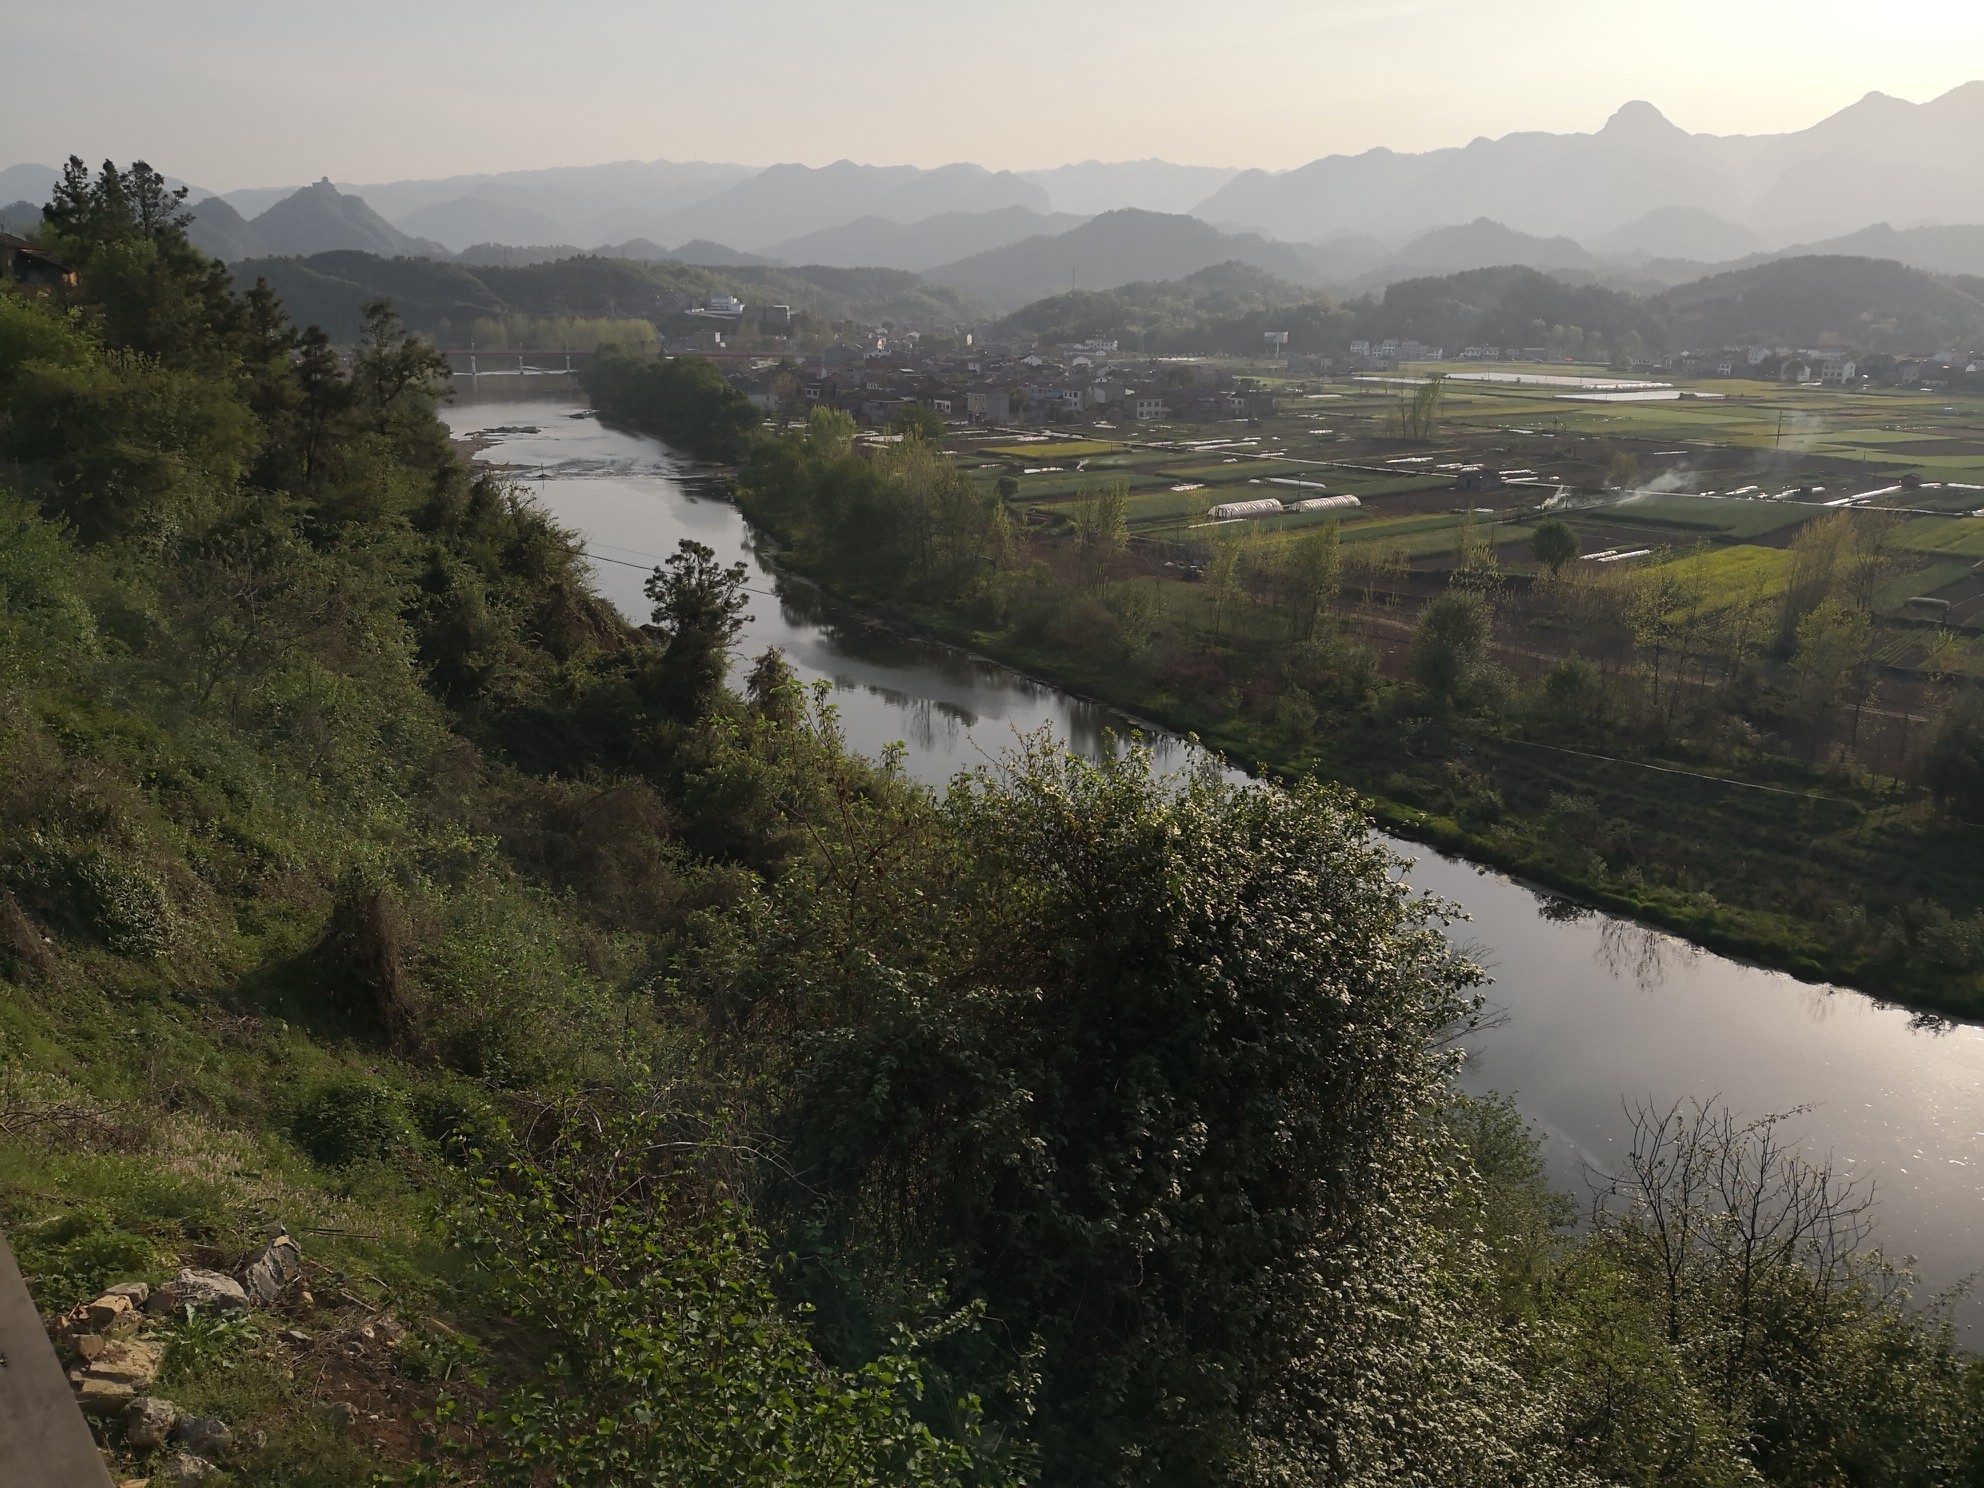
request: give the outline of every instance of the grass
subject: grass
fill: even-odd
[[[1163,488],[1172,478],[1149,475],[1090,471],[1056,472],[1020,478],[1020,500],[1047,501],[1078,496],[1084,492],[1104,488],[1118,480],[1124,480],[1132,491]]]
[[[1967,559],[1936,561],[1892,580],[1882,586],[1875,599],[1876,607],[1885,612],[1899,611],[1912,597],[1936,597],[1938,590],[1966,579],[1971,575],[1972,565]]]
[[[1816,514],[1811,507],[1750,500],[1733,500],[1677,494],[1631,495],[1608,510],[1623,520],[1712,531],[1736,537],[1760,536],[1810,519]]]
[[[1243,457],[1236,459],[1218,459],[1195,463],[1186,463],[1163,467],[1163,473],[1175,479],[1227,483],[1271,476],[1294,475],[1317,479],[1323,474],[1314,464],[1300,461]]]
[[[1892,536],[1891,541],[1897,546],[1924,553],[1950,554],[1975,559],[1984,559],[1984,520],[1959,517],[1924,517],[1905,523]]]
[[[1684,566],[1685,575],[1702,585],[1701,608],[1716,612],[1757,597],[1768,598],[1784,591],[1792,559],[1788,550],[1752,545],[1734,545],[1705,552],[1681,555],[1670,562]]]
[[[979,453],[1021,460],[1075,458],[1121,452],[1124,447],[1118,443],[1094,440],[1055,440],[1024,444],[982,447]]]

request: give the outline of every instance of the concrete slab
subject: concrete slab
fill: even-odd
[[[37,1312],[4,1235],[0,1233],[0,1483],[47,1488],[113,1488],[109,1474]]]

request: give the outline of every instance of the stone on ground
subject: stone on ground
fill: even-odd
[[[141,1396],[131,1400],[124,1410],[125,1439],[131,1447],[141,1450],[150,1450],[165,1444],[180,1418],[179,1409],[169,1401],[157,1397]]]
[[[171,1281],[152,1293],[147,1303],[147,1311],[169,1313],[189,1306],[200,1312],[242,1311],[249,1307],[249,1299],[242,1286],[231,1277],[215,1271],[189,1268],[179,1271]]]

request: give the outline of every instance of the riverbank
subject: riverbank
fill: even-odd
[[[1975,1268],[1974,1229],[1984,1218],[1984,1144],[1973,1116],[1984,1101],[1984,1029],[1913,1017],[1897,1006],[1718,954],[1632,918],[1576,907],[1517,877],[1432,851],[1430,834],[1390,837],[1411,886],[1461,909],[1451,934],[1492,973],[1493,1026],[1470,1037],[1462,1085],[1475,1095],[1511,1094],[1539,1136],[1554,1186],[1579,1195],[1630,1140],[1621,1097],[1700,1098],[1751,1113],[1797,1109],[1803,1147],[1880,1184],[1882,1241],[1891,1253],[1917,1256],[1928,1288],[1944,1287]],[[1071,678],[1066,690],[990,658],[985,648],[951,643],[908,621],[879,620],[770,564],[773,546],[711,482],[712,467],[687,461],[650,436],[615,431],[553,404],[525,410],[499,404],[450,410],[458,435],[527,423],[535,430],[492,437],[482,459],[533,473],[526,486],[560,523],[584,535],[600,591],[637,622],[652,608],[642,588],[652,566],[688,537],[750,564],[752,602],[736,654],[745,659],[777,646],[806,685],[825,684],[848,746],[873,757],[897,744],[904,771],[939,791],[957,772],[997,760],[1020,736],[1046,730],[1087,754],[1101,754],[1133,721],[1150,725],[1152,746],[1169,769],[1184,763],[1184,747],[1154,719],[1092,701],[1106,689]],[[1958,1307],[1958,1328],[1975,1337],[1984,1308],[1969,1302]]]
[[[1770,760],[1767,780],[1740,779],[1682,759],[1636,760],[1440,719],[1367,709],[1316,718],[1293,749],[1272,705],[1235,706],[1236,687],[1185,694],[1139,666],[1022,636],[1012,624],[988,625],[959,605],[921,601],[865,585],[801,550],[769,505],[732,480],[726,486],[754,526],[780,544],[779,564],[862,616],[976,653],[1179,734],[1191,735],[1253,773],[1286,780],[1309,774],[1339,782],[1363,796],[1376,823],[1402,837],[1518,877],[1585,906],[1656,926],[1721,954],[1815,981],[1839,983],[1933,1016],[1976,1021],[1984,1012],[1977,974],[1935,964],[1939,945],[1962,945],[1963,926],[1945,905],[1974,903],[1981,878],[1973,832],[1897,801],[1882,784]],[[1918,901],[1897,911],[1924,923],[1912,941],[1889,933],[1870,956],[1861,883],[1888,892],[1914,885]]]

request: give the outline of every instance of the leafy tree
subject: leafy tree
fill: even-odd
[[[1861,664],[1870,639],[1870,616],[1828,596],[1802,618],[1796,628],[1793,667],[1801,710],[1814,720],[1830,714],[1853,673]]]
[[[1415,441],[1430,441],[1436,433],[1444,389],[1444,377],[1437,374],[1423,380],[1408,396],[1404,388],[1400,389],[1396,423],[1398,437]]]
[[[1533,557],[1548,569],[1553,576],[1558,574],[1566,563],[1579,555],[1579,544],[1574,531],[1564,522],[1553,519],[1540,524],[1531,536],[1529,546]]]
[[[940,444],[948,430],[943,416],[927,405],[915,402],[907,402],[897,411],[889,426],[891,432],[920,440],[931,445]]]
[[[1342,562],[1338,524],[1331,522],[1297,540],[1293,547],[1290,578],[1294,592],[1293,618],[1297,639],[1307,643],[1315,640],[1340,591]]]
[[[845,457],[851,450],[857,427],[852,415],[833,407],[816,406],[809,412],[806,438],[809,449],[817,459],[831,461]]]
[[[1590,724],[1602,718],[1607,702],[1605,682],[1598,670],[1590,661],[1580,656],[1571,656],[1554,663],[1544,679],[1542,690],[1547,710],[1555,721],[1576,725]]]
[[[700,458],[729,461],[743,458],[763,418],[761,411],[707,359],[689,356],[656,359],[645,357],[619,346],[609,346],[600,351],[584,374],[585,385],[602,416],[651,431]]]
[[[746,978],[757,1018],[795,1029],[792,1103],[782,1120],[795,1181],[783,1188],[793,1234],[806,1237],[811,1295],[841,1336],[858,1342],[931,1287],[983,1301],[1009,1341],[976,1338],[936,1357],[968,1379],[1001,1378],[1022,1364],[1040,1374],[1036,1422],[1048,1481],[1215,1482],[1284,1427],[1321,1461],[1359,1433],[1354,1417],[1400,1409],[1420,1385],[1388,1371],[1386,1347],[1353,1320],[1404,1260],[1374,1216],[1398,1211],[1427,1169],[1412,1116],[1444,1079],[1432,1035],[1465,1013],[1473,969],[1455,959],[1341,798],[1314,784],[1285,793],[1226,785],[1209,769],[1167,781],[1143,749],[1097,764],[1034,741],[1011,765],[959,782],[930,822],[909,805],[873,808],[819,895],[787,898]],[[1358,1340],[1324,1364],[1312,1350],[1348,1327]],[[858,1257],[866,1284],[850,1295],[844,1267]]]
[[[1871,609],[1874,585],[1884,561],[1877,542],[1868,543],[1853,514],[1844,511],[1828,513],[1804,525],[1793,539],[1791,572],[1781,602],[1777,640],[1781,655],[1795,652],[1800,624],[1828,598],[1835,598],[1849,608]]]
[[[730,647],[745,624],[747,566],[740,561],[724,569],[709,546],[684,538],[678,544],[678,552],[654,571],[643,587],[654,604],[652,629],[663,644],[647,687],[668,716],[684,721],[704,717],[716,703],[728,672]]]
[[[1074,503],[1071,512],[1078,580],[1082,588],[1093,593],[1102,590],[1128,544],[1128,483],[1120,476],[1102,486],[1084,490]]]
[[[1237,538],[1221,536],[1215,539],[1206,569],[1205,581],[1210,595],[1211,640],[1216,646],[1226,638],[1229,626],[1242,595],[1241,572],[1242,545]]]
[[[1443,710],[1462,703],[1470,684],[1486,656],[1492,615],[1487,603],[1476,593],[1456,590],[1441,594],[1425,607],[1414,630],[1410,659],[1413,677],[1430,701]]]
[[[1923,763],[1924,780],[1940,807],[1972,822],[1984,816],[1984,700],[1969,690],[1943,715]]]
[[[232,293],[227,269],[192,246],[184,231],[189,218],[181,209],[186,189],[168,190],[161,175],[139,160],[123,171],[107,160],[93,179],[81,159],[71,156],[44,210],[43,242],[74,263],[89,281],[84,297],[86,312],[108,343],[154,358],[165,366],[225,376],[235,371],[247,309]]]
[[[390,300],[370,300],[363,308],[363,333],[353,362],[350,381],[354,408],[381,434],[414,427],[431,428],[437,399],[450,385],[446,358],[429,342],[407,332]]]

